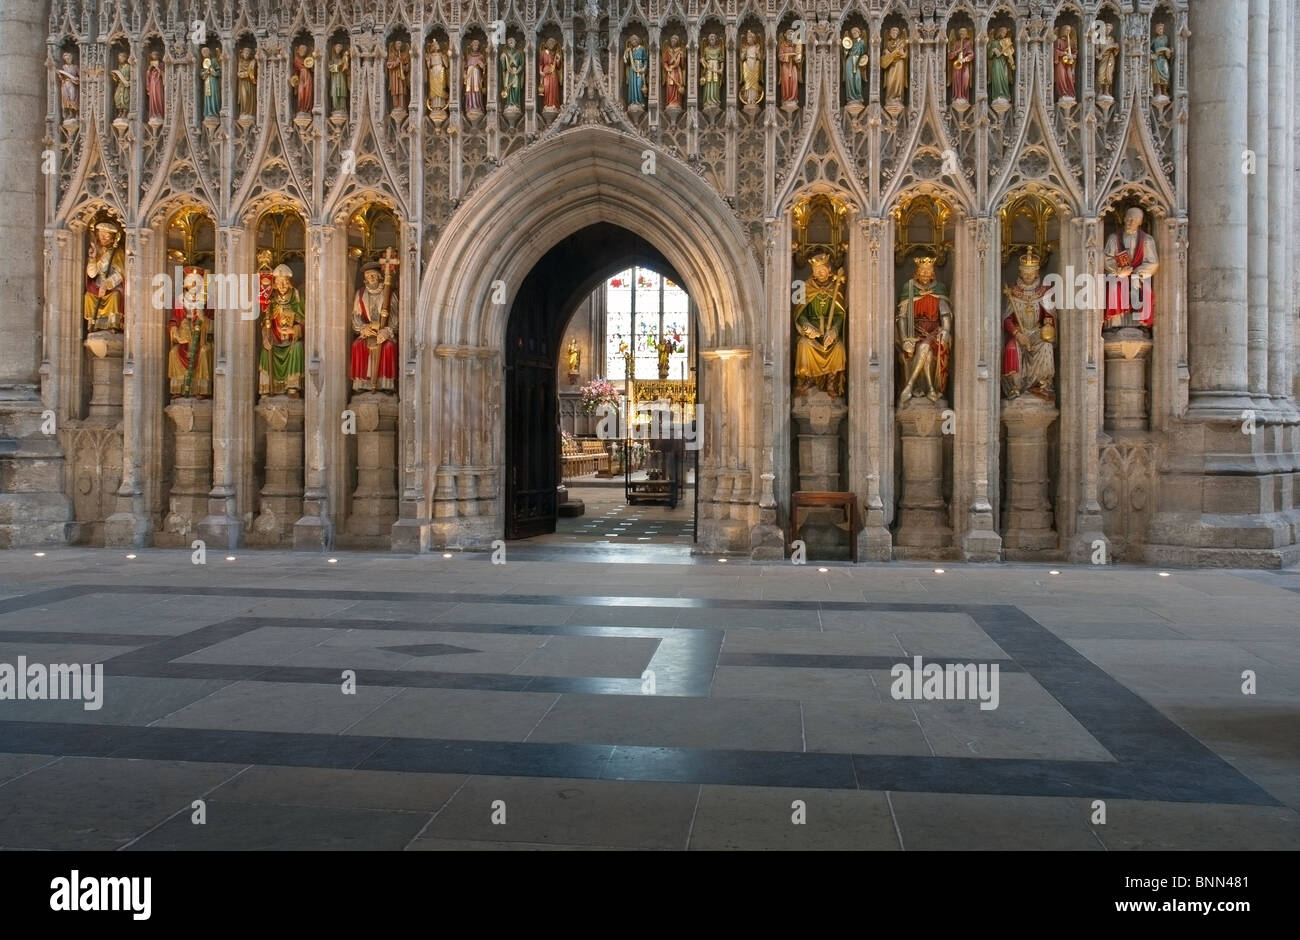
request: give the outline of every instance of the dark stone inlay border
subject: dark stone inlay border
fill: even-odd
[[[730,609],[963,613],[971,617],[1013,662],[1052,695],[1116,760],[1097,762],[849,755],[854,787],[943,792],[1094,796],[1102,793],[1137,799],[1279,805],[1277,801],[1200,742],[1013,605],[830,601],[769,601],[681,598],[423,593],[303,589],[82,584],[0,601],[1,613],[96,593],[189,595],[562,606],[657,606],[684,609]],[[611,746],[618,779],[684,780],[782,786],[834,787],[834,755]],[[510,625],[287,619],[289,625],[315,628],[354,625],[372,629],[658,637],[661,641],[652,662],[659,694],[707,696],[723,633],[713,628]],[[173,660],[263,625],[286,625],[286,618],[236,618],[173,637],[162,637],[107,661],[106,674],[317,682],[324,671],[335,684],[337,669],[185,664]],[[441,772],[459,772],[474,761],[464,756],[467,748],[483,766],[503,767],[500,773],[520,773],[532,754],[557,754],[540,776],[590,776],[592,753],[562,750],[596,745],[543,745],[558,750],[534,752],[539,743],[420,741],[387,747],[381,739],[373,750],[377,762],[439,764]],[[252,746],[237,732],[204,732],[191,747],[192,729],[126,728],[125,748],[149,746],[165,759],[232,760],[236,758],[193,756],[250,748],[265,763],[284,763],[275,747]],[[75,732],[44,733],[64,726],[0,721],[0,751],[57,754],[59,746],[102,753],[104,741]],[[486,676],[479,681],[525,681],[517,690],[639,695],[640,681],[625,678]],[[472,674],[358,669],[358,681],[409,686],[462,680]],[[318,741],[302,745],[314,760],[333,761],[343,758]],[[339,736],[287,735],[284,741]],[[157,738],[161,730],[177,737]]]
[[[913,656],[922,654],[870,655],[774,653],[731,653],[723,652],[718,659],[718,666],[851,669],[864,670],[889,670],[899,663],[911,664]],[[1012,660],[971,657],[938,656],[922,655],[925,664],[936,664],[942,667],[972,663],[998,664],[1000,673],[1025,673],[1025,668]]]
[[[0,721],[0,743],[5,751],[54,755],[434,773],[571,778],[822,789],[847,789],[1124,799],[1276,806],[1280,803],[1245,778],[1200,780],[1187,776],[1193,767],[1048,760],[926,757],[658,747],[595,744],[392,738],[372,736]]]

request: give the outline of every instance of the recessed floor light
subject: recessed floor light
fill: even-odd
[[[1162,577],[1169,577],[1171,576],[1169,572],[1159,572],[1159,576]]]
[[[451,553],[445,553],[441,556],[445,559],[449,559],[453,556],[452,555]]]
[[[125,557],[132,560],[138,557],[134,554],[127,554]]]
[[[828,572],[829,569],[825,567],[819,567],[818,570],[819,572],[824,573]]]
[[[45,557],[46,553],[42,552],[36,552],[34,553],[35,557]]]
[[[1048,572],[1051,575],[1059,575],[1061,571],[1057,570],[1052,570]]]
[[[934,573],[939,574],[943,574],[945,573],[945,569],[941,568],[936,568],[935,570],[934,568]]]
[[[328,560],[327,558],[327,563],[331,564],[335,564],[338,562],[338,558],[329,558]]]
[[[236,560],[236,556],[231,555],[233,556],[226,556],[225,560],[229,562],[232,562]]]
[[[727,563],[728,559],[724,558],[720,558],[718,563]]]

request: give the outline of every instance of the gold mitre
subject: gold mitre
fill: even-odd
[[[270,248],[265,248],[257,251],[256,258],[259,270],[265,270],[269,271],[271,267],[271,262],[273,254]]]
[[[94,225],[93,228],[98,231],[110,231],[116,234],[120,232],[118,225],[114,222],[110,220],[101,220]]]
[[[1021,256],[1020,265],[1021,269],[1038,269],[1041,264],[1041,257],[1037,250],[1034,246],[1029,246]]]

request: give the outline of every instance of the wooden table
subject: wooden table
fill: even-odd
[[[795,540],[800,529],[799,512],[801,508],[837,507],[844,510],[849,524],[849,544],[851,561],[858,562],[857,535],[860,528],[856,494],[851,492],[809,491],[797,491],[792,494],[791,521],[791,542]]]

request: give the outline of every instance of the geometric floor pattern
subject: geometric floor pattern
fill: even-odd
[[[1002,565],[775,566],[709,559],[589,562],[562,548],[493,566],[488,555],[378,556],[241,552],[194,567],[187,552],[66,550],[40,556],[11,552],[0,587],[0,662],[103,663],[103,708],[90,712],[79,702],[0,700],[0,847],[33,849],[402,848],[781,848],[958,849],[1300,848],[1300,630],[1294,612],[1300,579],[1295,573],[1196,572]],[[984,711],[976,701],[898,701],[891,694],[891,667],[919,656],[932,663],[999,665],[999,707]],[[192,801],[205,801],[207,824],[192,824]],[[1255,676],[1256,693],[1242,695],[1243,670]]]

